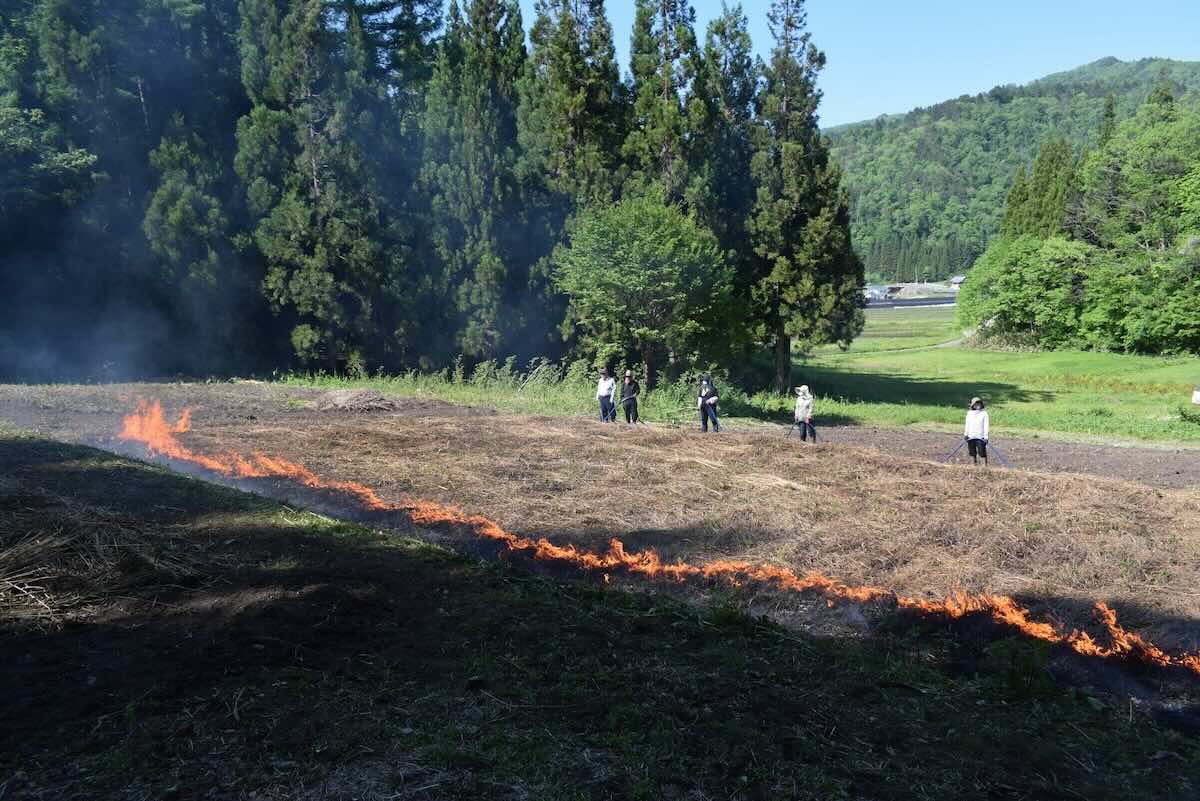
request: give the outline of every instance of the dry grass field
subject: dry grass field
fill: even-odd
[[[515,534],[602,551],[615,536],[630,550],[653,549],[666,560],[736,559],[773,564],[917,597],[941,598],[957,591],[1011,594],[1067,627],[1088,627],[1096,600],[1114,605],[1124,623],[1174,647],[1196,651],[1200,640],[1200,491],[1170,490],[1092,476],[945,465],[844,444],[805,446],[769,430],[705,436],[685,429],[609,426],[586,420],[496,414],[490,410],[398,399],[393,410],[358,413],[319,409],[320,393],[265,385],[177,385],[161,387],[86,388],[49,395],[31,405],[41,426],[78,440],[114,442],[120,419],[141,395],[162,395],[168,416],[194,407],[193,429],[179,437],[200,454],[263,452],[302,464],[327,480],[361,482],[391,503],[423,498],[486,516]]]

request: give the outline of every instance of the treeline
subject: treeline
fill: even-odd
[[[1019,170],[1012,182],[1003,217],[1003,233],[988,248],[964,285],[959,298],[959,315],[965,325],[979,326],[982,338],[1011,345],[1048,348],[1071,347],[1151,353],[1200,352],[1200,96],[1177,100],[1169,83],[1160,84],[1133,117],[1118,124],[1114,102],[1109,103],[1096,134],[1097,147],[1079,153],[1062,137],[1045,142],[1031,168]]]
[[[0,0],[0,238],[5,243],[0,281],[0,374],[11,377],[168,373],[200,374],[302,368],[341,372],[442,368],[456,360],[576,356],[644,361],[651,382],[657,368],[682,369],[768,345],[775,353],[775,383],[787,384],[793,342],[848,342],[861,327],[862,266],[850,245],[848,199],[816,121],[823,54],[809,41],[803,0],[775,0],[769,16],[773,45],[767,62],[752,59],[747,17],[730,7],[698,37],[693,9],[683,0],[637,0],[629,77],[620,76],[603,0],[538,0],[528,43],[516,0],[452,0],[444,16],[440,0]]]
[[[1109,58],[1023,86],[1000,86],[980,95],[966,96],[904,114],[829,130],[835,160],[842,164],[851,196],[854,239],[870,278],[880,281],[938,279],[965,272],[1000,231],[1005,198],[1014,172],[1034,158],[1042,141],[1062,135],[1073,148],[1095,147],[1108,97],[1114,97],[1117,122],[1130,118],[1158,83],[1165,80],[1177,96],[1200,89],[1200,63],[1153,59],[1127,63]]]

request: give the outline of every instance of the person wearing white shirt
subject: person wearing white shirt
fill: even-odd
[[[973,397],[966,418],[964,432],[964,438],[967,442],[969,454],[976,465],[981,457],[986,467],[988,463],[987,446],[989,435],[989,418],[983,402],[980,397]]]
[[[615,422],[615,400],[616,384],[615,379],[610,376],[607,368],[601,368],[596,391],[596,397],[600,406],[600,420],[606,422]]]
[[[810,433],[815,444],[817,436],[813,422],[814,400],[807,385],[802,385],[795,388],[796,398],[794,418],[795,424],[799,429],[802,441],[806,441]]]

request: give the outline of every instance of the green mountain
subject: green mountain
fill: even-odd
[[[1107,96],[1114,95],[1118,122],[1131,116],[1159,81],[1167,80],[1177,96],[1200,90],[1200,63],[1147,58],[1133,63],[1108,57],[1076,69],[1053,74],[1023,86],[1005,85],[974,96],[965,96],[904,114],[827,129],[834,155],[843,167],[853,203],[852,220],[856,248],[864,259],[869,277],[890,279],[941,278],[967,270],[1000,228],[1005,198],[1016,170],[1032,161],[1039,146],[1051,136],[1062,135],[1079,150],[1096,142]]]

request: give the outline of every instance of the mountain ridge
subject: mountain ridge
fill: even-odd
[[[827,128],[834,158],[842,165],[851,199],[854,242],[872,277],[894,279],[940,278],[967,270],[998,231],[1004,200],[1016,169],[1031,162],[1040,144],[1052,136],[1063,135],[1077,152],[1095,142],[1107,95],[1114,95],[1118,121],[1131,115],[1159,81],[1167,80],[1177,95],[1200,92],[1200,62],[1155,58],[1124,61],[1110,55],[1076,68],[1050,74],[1022,85],[1004,84],[974,95],[964,95],[910,111]]]

